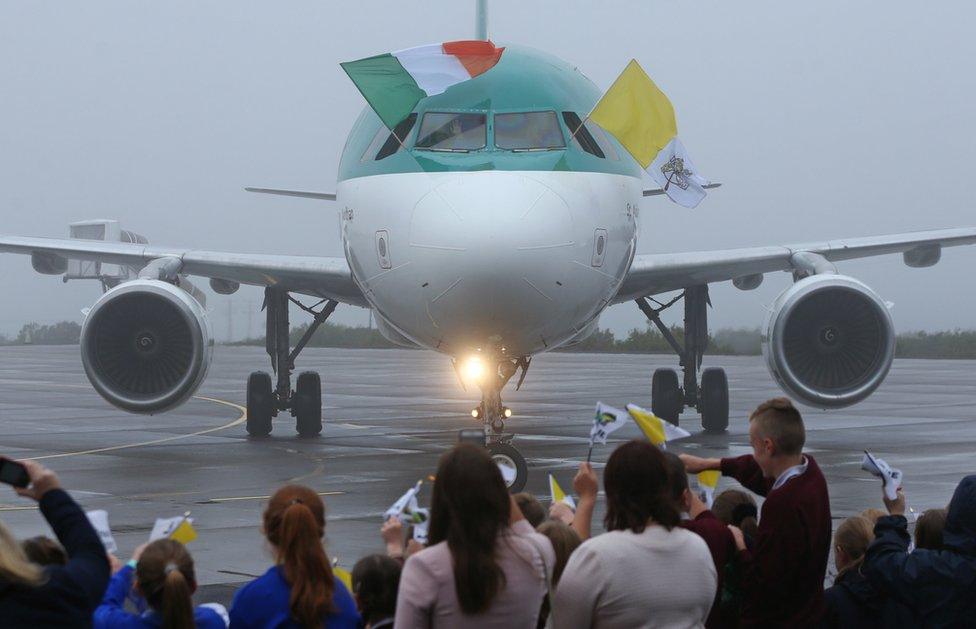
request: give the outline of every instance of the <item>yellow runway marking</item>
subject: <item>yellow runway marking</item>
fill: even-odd
[[[34,460],[40,460],[94,454],[166,443],[188,438],[212,433],[230,428],[244,423],[247,418],[246,408],[234,403],[219,399],[195,395],[193,399],[212,402],[237,409],[242,414],[233,421],[218,427],[206,429],[199,431],[131,444],[125,444],[81,451],[30,457]]]
[[[206,503],[219,503],[236,501],[255,500],[269,499],[271,495],[265,495],[261,496],[250,496],[236,497],[216,498],[212,498],[206,501]],[[317,495],[322,496],[344,495],[346,491],[328,491],[324,492],[317,492]]]

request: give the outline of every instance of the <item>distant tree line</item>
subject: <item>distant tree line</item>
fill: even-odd
[[[377,329],[358,326],[350,326],[326,322],[317,329],[308,343],[307,347],[368,348],[392,348],[399,347],[386,339]],[[294,327],[290,330],[290,343],[294,347],[308,330],[309,324],[304,323]],[[266,340],[263,336],[258,338],[250,338],[243,341],[232,343],[236,345],[264,345]]]
[[[80,340],[81,325],[72,321],[62,321],[48,325],[44,325],[34,322],[24,325],[15,337],[11,338],[5,335],[0,335],[0,345],[21,345],[28,344],[51,345],[69,345],[78,344]]]
[[[896,356],[900,358],[927,358],[976,359],[976,330],[958,330],[926,333],[921,331],[901,333],[897,337]],[[584,341],[565,350],[571,352],[637,353],[671,353],[671,349],[664,337],[656,328],[649,326],[643,329],[634,328],[623,338],[618,339],[611,330],[599,329]],[[326,323],[317,329],[309,342],[308,347],[365,348],[398,348],[373,328]],[[77,322],[64,321],[48,325],[29,323],[23,326],[14,338],[0,334],[0,345],[70,345],[79,343],[81,327]],[[739,328],[721,328],[710,334],[706,355],[757,355],[761,353],[761,334],[759,329]],[[293,347],[308,329],[308,323],[292,328],[289,336]],[[685,330],[680,326],[673,326],[669,329],[679,343],[683,343]],[[233,343],[237,345],[264,345],[264,337]]]

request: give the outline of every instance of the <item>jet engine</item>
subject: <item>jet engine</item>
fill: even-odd
[[[772,307],[763,336],[763,353],[770,372],[788,394],[809,405],[821,408],[839,408],[855,404],[868,396],[882,383],[888,372],[894,356],[895,340],[892,321],[886,305],[869,287],[852,278],[835,274],[820,274],[801,279],[779,295]]]
[[[88,312],[81,333],[81,351],[83,365],[88,378],[100,395],[115,406],[130,412],[150,414],[165,411],[186,401],[196,390],[204,379],[212,358],[213,342],[208,320],[202,305],[187,292],[172,284],[160,280],[138,279],[118,285],[100,297]]]

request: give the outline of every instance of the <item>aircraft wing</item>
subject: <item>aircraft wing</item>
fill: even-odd
[[[636,255],[628,273],[613,303],[620,303],[646,296],[685,288],[691,286],[730,280],[776,271],[789,271],[794,269],[793,254],[804,252],[817,253],[832,262],[902,252],[909,266],[928,266],[938,261],[942,247],[976,244],[976,228],[960,228],[834,240],[812,243],[693,252],[649,254]]]
[[[161,258],[177,258],[181,261],[180,274],[205,277],[259,286],[277,286],[293,292],[333,299],[340,302],[360,306],[367,305],[362,293],[353,280],[347,261],[339,257],[298,256],[225,252],[185,249],[129,243],[88,240],[6,236],[0,235],[0,252],[18,253],[31,255],[36,269],[41,270],[46,264],[50,268],[57,268],[59,260],[84,260],[124,265],[140,269],[153,260]]]

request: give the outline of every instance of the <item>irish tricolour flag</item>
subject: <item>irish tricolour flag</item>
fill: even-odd
[[[392,129],[412,111],[419,101],[426,97],[442,93],[452,86],[480,75],[487,71],[497,64],[504,50],[495,46],[491,41],[457,41],[412,48],[344,63],[342,67],[386,126]]]

